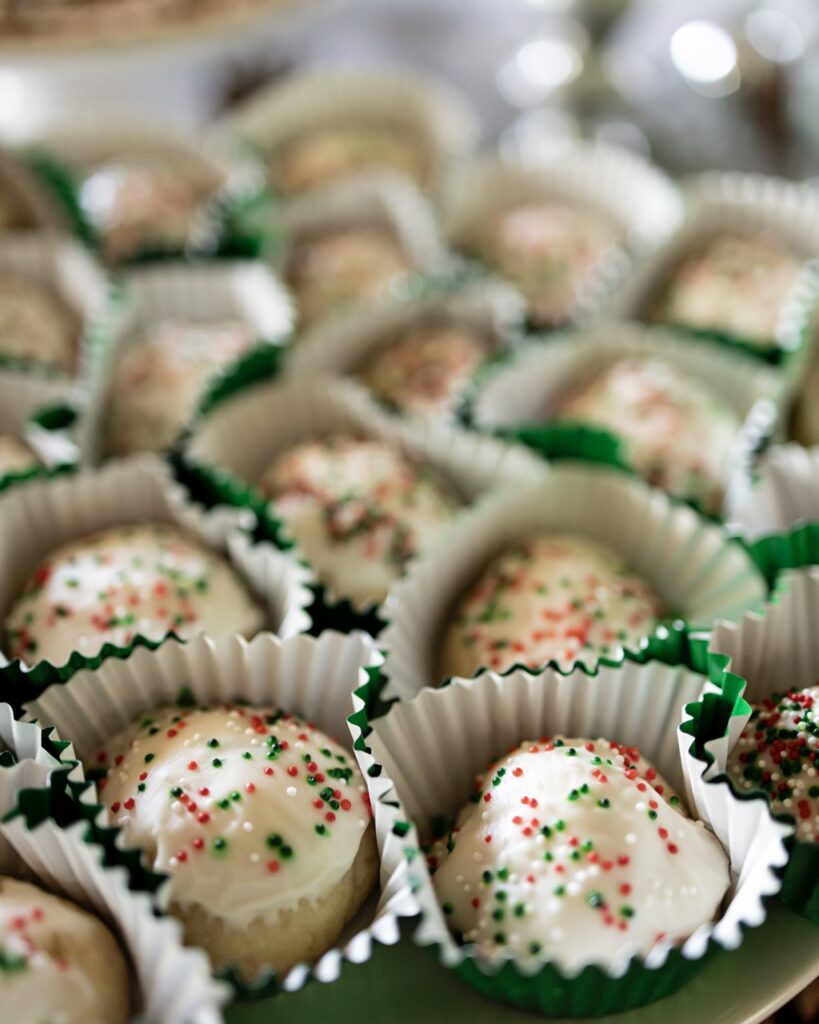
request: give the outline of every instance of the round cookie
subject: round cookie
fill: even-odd
[[[314,960],[332,946],[345,925],[356,915],[377,881],[377,854],[366,787],[352,756],[335,741],[295,716],[271,709],[228,705],[210,708],[162,708],[116,736],[95,761],[108,769],[101,790],[112,820],[123,828],[126,843],[143,848],[155,869],[171,874],[171,909],[183,920],[187,941],[205,947],[217,970],[234,963],[248,979],[270,965],[281,975],[300,962]]]
[[[0,1003],[4,1020],[19,1024],[126,1024],[130,1019],[129,973],[125,958],[115,938],[100,920],[74,904],[31,884],[8,877],[0,877]]]
[[[328,438],[303,442],[276,460],[265,473],[258,484],[271,501],[271,510],[283,521],[317,574],[335,593],[358,604],[383,601],[391,584],[401,575],[408,560],[428,547],[458,510],[457,498],[417,465],[385,442],[337,434]]]
[[[297,243],[288,263],[287,280],[295,295],[302,325],[310,324],[324,316],[356,302],[375,298],[389,286],[395,284],[411,271],[412,267],[398,240],[386,231],[377,227],[361,226],[333,229]]]
[[[476,239],[476,255],[518,286],[528,303],[531,317],[539,326],[557,326],[571,319],[575,308],[578,290],[592,267],[621,238],[614,225],[595,212],[558,202],[531,202],[505,209],[490,219]]]
[[[651,483],[674,495],[697,500],[707,512],[717,512],[721,504],[727,464],[741,425],[732,408],[707,386],[660,358],[631,357],[619,360],[566,395],[556,410],[557,417],[605,428],[623,440],[626,459]]]
[[[8,274],[0,277],[0,356],[30,362],[67,373],[73,371],[76,355],[76,331],[71,314],[48,289],[37,281],[21,274]]]
[[[566,670],[579,660],[591,667],[601,655],[616,656],[624,646],[634,646],[653,630],[661,613],[661,603],[645,581],[630,571],[617,552],[589,538],[577,535],[556,533],[533,537],[502,553],[485,568],[478,579],[457,604],[445,634],[442,652],[442,670],[445,676],[471,677],[483,667],[502,672],[517,663],[536,669],[553,660]]]
[[[777,324],[784,304],[803,263],[777,239],[768,235],[721,235],[680,263],[652,314],[651,319],[690,329],[721,332],[749,342],[760,348],[772,348],[775,343]]]
[[[364,171],[389,171],[399,173],[422,185],[426,176],[426,161],[418,142],[405,129],[385,123],[371,122],[367,123],[343,123],[322,126],[302,133],[279,149],[272,161],[272,174],[274,185],[284,196],[303,193]]]
[[[446,417],[455,412],[473,375],[489,354],[487,340],[469,329],[455,324],[440,323],[416,326],[376,353],[359,372],[360,379],[375,395],[404,412],[433,417]]]
[[[688,817],[682,803],[638,750],[605,740],[555,738],[526,742],[488,769],[452,829],[431,851],[434,884],[450,927],[484,959],[500,959],[509,954],[521,961],[544,955],[569,973],[590,961],[607,966],[622,963],[625,956],[646,955],[659,940],[678,943],[714,919],[730,881],[728,859],[714,835]]]
[[[97,654],[104,645],[128,646],[139,635],[157,642],[172,631],[184,639],[206,632],[215,637],[238,633],[249,637],[264,627],[264,614],[230,565],[173,526],[158,523],[108,529],[61,546],[37,567],[10,609],[4,624],[5,654],[31,662],[47,659],[54,664],[64,664],[75,651],[87,657]]]
[[[727,767],[728,773],[737,787],[744,791],[761,789],[767,794],[773,813],[791,815],[796,821],[798,839],[813,842],[819,841],[819,684],[812,687],[773,695],[761,703],[753,704],[750,718],[729,756]]]
[[[249,350],[256,340],[249,328],[241,322],[228,321],[208,323],[165,320],[145,329],[141,337],[128,347],[115,367],[110,392],[107,436],[110,453],[119,456],[144,451],[160,451],[171,445],[195,413],[210,383],[219,373]]]
[[[40,466],[40,461],[24,442],[11,434],[0,434],[0,478],[8,474],[15,474],[22,473]]]

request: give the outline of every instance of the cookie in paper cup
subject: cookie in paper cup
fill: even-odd
[[[292,307],[286,291],[266,265],[253,261],[234,261],[195,265],[170,263],[133,270],[122,278],[125,289],[109,326],[110,344],[94,366],[87,400],[72,431],[82,463],[96,465],[110,455],[120,456],[143,450],[161,450],[170,446],[194,417],[200,405],[215,388],[223,395],[231,393],[263,371],[273,373],[280,359],[280,348],[292,326]]]
[[[815,709],[819,706],[819,644],[814,626],[819,609],[819,569],[813,567],[788,573],[787,581],[761,615],[748,614],[735,624],[719,623],[711,635],[707,653],[722,669],[721,685],[686,708],[687,714],[681,733],[681,745],[690,748],[687,782],[706,821],[716,812],[705,797],[710,779],[725,780],[740,800],[762,804],[774,820],[788,824],[794,837],[788,843],[790,858],[782,876],[781,900],[791,908],[819,924],[819,790],[815,765],[819,728]]]
[[[62,211],[38,178],[17,155],[7,149],[0,149],[0,229],[7,231],[50,229],[56,231],[68,230],[68,225]]]
[[[22,1012],[36,1008],[49,1015],[66,1006],[71,1012],[70,1020],[97,1020],[102,1012],[106,1021],[148,1019],[161,1024],[218,1024],[228,992],[225,986],[213,980],[203,952],[183,947],[179,923],[156,913],[153,891],[162,880],[139,868],[132,856],[115,845],[115,830],[104,829],[78,815],[49,781],[54,769],[40,760],[23,760],[14,768],[0,771],[0,871],[3,876],[2,901],[27,912],[23,929],[33,943],[21,946],[8,931],[3,942],[5,957],[11,957],[17,970],[3,981],[3,1006],[19,1020]],[[51,940],[65,951],[59,968],[48,953]]]
[[[765,602],[767,585],[743,547],[690,508],[676,504],[635,477],[613,468],[563,461],[548,467],[543,481],[492,497],[463,517],[458,528],[429,549],[393,588],[382,612],[388,624],[379,640],[386,653],[384,697],[407,699],[455,674],[444,667],[457,659],[502,671],[516,663],[538,665],[557,657],[564,669],[577,661],[593,666],[599,658],[610,664],[622,660],[625,652],[666,659],[678,656],[683,621],[708,626],[719,618],[733,619]],[[533,559],[530,580],[527,553],[529,545],[544,547],[542,563]],[[498,572],[497,587],[492,581],[493,566],[508,558],[515,563]],[[568,553],[549,551],[552,541],[568,545]],[[464,610],[470,597],[480,598],[484,604]],[[585,590],[588,571],[595,579]]]
[[[453,427],[421,421],[403,422],[381,411],[363,388],[348,380],[316,380],[259,384],[224,402],[195,427],[182,452],[186,481],[197,501],[252,507],[278,545],[295,548],[311,562],[322,586],[317,614],[328,615],[327,625],[368,627],[374,633],[380,628],[377,606],[408,558],[437,531],[456,521],[456,511],[495,488],[541,477],[543,461],[525,449]],[[282,501],[299,491],[316,496],[316,506],[284,509]],[[281,499],[271,507],[271,497]]]
[[[256,94],[215,128],[216,137],[250,146],[266,164],[271,188],[286,202],[308,204],[318,190],[343,180],[358,179],[387,170],[404,176],[425,190],[440,192],[453,169],[474,148],[479,132],[477,119],[462,97],[445,83],[415,72],[371,69],[364,71],[327,68],[298,75]]]
[[[819,294],[819,203],[809,186],[758,175],[708,173],[695,180],[688,189],[689,207],[684,223],[666,244],[646,259],[609,300],[605,312],[616,318],[662,321],[687,336],[723,343],[774,363],[786,365],[789,384],[796,382],[810,344],[811,319]],[[686,274],[682,291],[674,274],[682,267]],[[723,267],[731,268],[735,276],[726,284]],[[741,302],[735,298],[740,287]]]
[[[65,125],[58,125],[29,148],[28,159],[63,206],[76,235],[95,249],[107,263],[116,265],[183,255],[222,256],[256,256],[267,250],[274,237],[271,212],[263,195],[264,177],[249,161],[236,162],[214,146],[207,146],[166,124],[135,120],[126,124],[106,111],[98,111]]]
[[[552,328],[570,321],[581,322],[595,315],[631,265],[632,252],[653,248],[666,239],[682,218],[682,203],[676,188],[649,164],[613,147],[580,143],[559,147],[552,158],[526,164],[489,156],[473,164],[453,179],[443,207],[443,233],[449,244],[510,278],[528,299],[530,319],[535,327]]]
[[[208,513],[190,503],[165,466],[154,458],[115,462],[102,470],[28,485],[1,499],[0,536],[4,667],[0,668],[4,697],[13,703],[36,693],[53,681],[66,679],[79,668],[98,665],[108,657],[126,658],[135,646],[155,646],[174,631],[187,638],[206,628],[253,633],[267,628],[286,636],[309,629],[310,575],[306,568],[268,543],[257,544],[241,526],[246,516],[230,510]],[[43,653],[50,648],[56,652],[51,662]],[[46,561],[55,552],[61,556],[49,565]]]
[[[413,825],[405,840],[409,876],[423,911],[415,942],[434,947],[441,962],[490,997],[548,1015],[585,1017],[625,1011],[660,999],[684,985],[715,952],[739,947],[744,930],[765,920],[764,898],[780,888],[774,869],[785,861],[785,828],[760,813],[761,805],[733,799],[726,785],[709,784],[726,795],[712,834],[680,813],[683,770],[676,736],[682,703],[700,694],[704,678],[685,667],[626,659],[619,667],[601,666],[593,674],[579,666],[565,676],[551,668],[534,673],[519,668],[504,677],[488,672],[398,704],[374,723],[367,741]],[[439,840],[427,863],[417,838]],[[480,784],[477,780],[496,759],[502,759]],[[665,900],[651,895],[662,886]],[[460,830],[448,830],[457,817]]]
[[[509,434],[532,445],[546,457],[577,457],[631,467],[655,484],[714,515],[721,509],[725,496],[742,487],[756,453],[773,430],[781,384],[778,374],[754,360],[710,346],[690,346],[670,331],[613,320],[552,341],[548,346],[529,345],[488,376],[470,408],[473,425]],[[616,424],[621,424],[626,433],[617,433]]]
[[[303,380],[323,376],[353,377],[364,383],[382,403],[395,412],[439,419],[452,419],[459,412],[483,366],[496,357],[502,357],[514,348],[519,338],[524,312],[523,300],[512,287],[498,280],[486,279],[448,287],[409,304],[399,303],[334,316],[301,335],[287,357],[285,373],[288,378]]]
[[[185,726],[145,733],[136,769],[142,782],[123,806],[134,812],[132,819],[113,798],[120,776],[112,772],[100,792],[110,818],[120,819],[130,846],[138,839],[140,808],[147,812],[156,800],[173,799],[188,809],[149,858],[154,869],[170,873],[170,889],[160,894],[162,904],[181,909],[191,939],[197,935],[196,904],[209,915],[215,933],[228,927],[239,959],[241,935],[267,929],[282,916],[290,946],[305,946],[305,930],[324,931],[319,905],[329,922],[337,909],[327,904],[330,893],[352,888],[343,866],[366,852],[368,889],[380,878],[378,896],[364,890],[320,951],[277,976],[270,969],[231,975],[241,996],[298,990],[311,978],[336,981],[345,964],[367,961],[374,941],[391,945],[399,939],[398,918],[416,910],[400,871],[393,876],[377,864],[374,831],[382,848],[391,848],[390,834],[401,808],[375,804],[375,829],[371,828],[366,785],[371,784],[364,767],[357,779],[347,718],[351,715],[353,690],[365,687],[368,669],[380,660],[371,638],[360,632],[344,636],[328,630],[318,638],[302,636],[282,640],[264,633],[247,642],[235,636],[215,642],[203,636],[183,646],[174,639],[157,651],[137,650],[129,658],[76,674],[65,687],[52,687],[26,709],[30,716],[72,739],[76,753],[92,775],[99,775],[98,750],[111,749],[112,737],[148,716],[160,720],[160,708],[176,707],[182,723],[228,705],[227,722],[244,721],[247,726],[238,737],[211,717],[201,734],[184,741],[184,778],[171,766],[173,739]],[[265,947],[282,955],[282,941],[274,934]],[[168,772],[179,792],[168,797],[163,783]],[[220,933],[203,943],[218,951]],[[313,729],[332,737],[326,749]],[[206,885],[202,890],[186,873],[195,872]],[[128,757],[119,762],[122,774],[128,772]],[[294,735],[300,729],[311,733],[311,739]],[[302,898],[298,913],[289,906]],[[277,707],[285,717],[268,716]],[[279,804],[292,800],[293,811]]]
[[[806,449],[796,444],[775,445],[767,451],[755,469],[753,483],[731,504],[729,519],[731,528],[748,541],[756,541],[770,534],[791,532],[801,525],[819,521],[819,448]]]
[[[341,183],[323,191],[308,203],[281,212],[282,244],[272,261],[293,294],[301,330],[341,311],[377,303],[392,298],[410,298],[422,291],[426,278],[451,273],[455,267],[439,236],[431,208],[416,189],[397,178],[381,175],[364,180]]]

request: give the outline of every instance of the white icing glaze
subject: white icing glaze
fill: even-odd
[[[433,855],[439,865],[433,880],[451,926],[487,960],[511,954],[520,960],[543,954],[568,972],[589,961],[611,966],[634,954],[645,955],[659,940],[680,941],[714,917],[730,882],[728,861],[715,836],[685,815],[678,799],[636,750],[602,740],[567,739],[562,747],[548,741],[526,742],[491,768],[479,785],[477,801],[464,807],[449,841],[435,845]]]
[[[249,326],[237,321],[205,322],[166,320],[146,329],[141,337],[128,346],[115,369],[111,386],[109,426],[110,449],[113,454],[123,455],[139,451],[159,451],[171,444],[194,414],[210,383],[216,375],[249,350],[256,340]]]
[[[633,646],[654,629],[661,603],[642,579],[631,572],[616,552],[586,537],[567,534],[549,534],[532,538],[503,553],[486,567],[477,581],[462,598],[453,612],[443,647],[442,668],[445,674],[470,677],[482,666],[501,672],[518,662],[536,669],[554,658],[566,669],[579,660],[593,666],[601,655],[617,656],[624,646]]]
[[[761,348],[770,348],[774,345],[777,323],[789,291],[794,285],[801,263],[778,239],[768,236],[726,236],[718,238],[683,262],[676,271],[654,314],[654,319],[691,328],[719,331],[750,342]]]
[[[70,543],[54,551],[35,571],[5,620],[5,653],[32,663],[44,659],[62,665],[74,650],[88,657],[97,653],[105,643],[129,645],[137,635],[159,641],[172,630],[185,639],[203,632],[218,637],[237,632],[249,637],[263,627],[263,614],[231,566],[175,528],[165,524],[116,527]]]
[[[728,404],[705,385],[660,358],[631,358],[618,361],[564,398],[557,409],[558,417],[606,428],[625,441],[625,457],[649,482],[675,495],[698,500],[707,511],[716,512],[721,504],[723,483],[732,446],[740,429],[739,419]]]
[[[386,443],[340,435],[304,442],[278,459],[264,474],[259,485],[272,499],[271,510],[282,519],[322,581],[337,594],[358,603],[383,601],[392,582],[402,573],[407,560],[427,548],[458,509],[455,497],[423,471]]]
[[[73,368],[75,356],[75,340],[72,320],[67,311],[48,289],[35,280],[16,274],[5,274],[0,279],[0,354],[11,358],[28,360],[69,373]]]
[[[532,317],[541,325],[557,325],[571,318],[575,306],[577,290],[594,264],[607,250],[618,242],[620,233],[608,220],[592,211],[552,201],[540,203],[533,202],[511,207],[498,213],[485,225],[476,241],[478,255],[519,287],[529,304]]]
[[[351,867],[371,816],[366,787],[354,760],[338,743],[298,718],[262,708],[220,707],[194,710],[164,708],[150,714],[114,739],[97,761],[111,766],[102,794],[113,820],[123,827],[127,843],[145,848],[154,867],[172,875],[172,900],[181,905],[197,904],[235,924],[262,917],[271,918],[305,900],[313,903],[332,891]]]
[[[40,462],[26,444],[11,434],[0,434],[0,477],[6,474],[19,473],[39,466]]]

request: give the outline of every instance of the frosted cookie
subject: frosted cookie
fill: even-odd
[[[172,631],[184,639],[203,633],[216,637],[237,633],[250,637],[264,627],[264,615],[238,576],[227,563],[172,526],[160,524],[111,528],[61,546],[39,565],[12,606],[4,624],[6,655],[29,662],[45,659],[60,666],[76,651],[87,657],[97,654],[105,644],[130,645],[138,635],[157,642]]]
[[[101,794],[113,821],[123,828],[126,844],[144,849],[154,869],[171,875],[171,910],[183,920],[187,942],[206,948],[217,970],[234,963],[247,978],[269,965],[282,974],[298,962],[314,960],[333,945],[344,926],[354,917],[377,881],[377,854],[366,786],[352,756],[330,737],[294,716],[266,708],[224,706],[207,709],[165,708],[148,714],[117,737],[94,760],[108,769]]]
[[[323,582],[337,594],[358,604],[383,601],[391,584],[401,575],[408,560],[428,547],[458,510],[458,498],[418,465],[384,442],[337,435],[323,439],[303,442],[276,460],[262,476],[259,487],[271,500],[271,511],[285,522],[287,529]]]
[[[589,961],[606,966],[621,962],[624,955],[646,955],[659,940],[679,943],[715,918],[730,881],[729,862],[717,839],[698,822],[690,820],[681,801],[636,749],[605,740],[557,739],[526,742],[492,766],[476,783],[474,798],[462,810],[453,829],[432,850],[433,883],[451,929],[485,959],[546,957],[568,972]]]
[[[288,263],[287,280],[295,295],[302,325],[309,324],[330,313],[357,302],[376,298],[390,286],[396,284],[412,270],[412,265],[397,239],[385,230],[377,227],[360,226],[334,229],[301,241],[296,245]]]
[[[719,236],[680,264],[651,314],[653,320],[691,329],[723,333],[748,342],[761,349],[775,347],[777,326],[785,302],[803,263],[778,240],[763,234],[752,236],[730,235]]]
[[[401,411],[431,417],[447,417],[455,412],[474,374],[489,355],[487,340],[468,328],[452,324],[441,323],[418,326],[408,331],[396,340],[378,351],[359,372],[360,379],[375,394]]]
[[[4,1021],[21,1024],[126,1024],[130,1019],[129,973],[123,954],[113,935],[103,923],[83,909],[34,885],[7,877],[0,877],[0,1004]]]
[[[470,677],[483,667],[501,672],[518,663],[537,669],[553,659],[566,670],[579,660],[591,667],[603,655],[614,657],[625,647],[633,647],[654,630],[661,612],[661,602],[644,580],[631,572],[617,552],[587,537],[556,533],[533,537],[511,548],[490,563],[457,604],[445,634],[442,657],[443,675]]]
[[[49,289],[36,280],[20,274],[5,274],[0,277],[0,356],[33,363],[66,373],[73,372],[76,356],[76,325],[70,312]]]
[[[797,822],[797,839],[819,842],[819,697],[819,685],[813,687],[776,694],[760,703],[752,705],[751,716],[729,757],[727,771],[737,787],[744,791],[761,789],[767,794],[773,813],[791,815]]]
[[[419,143],[406,128],[376,121],[368,123],[344,123],[327,125],[306,131],[279,148],[272,161],[272,177],[274,185],[285,195],[299,194],[337,181],[361,172],[394,171],[422,185],[427,173],[425,156]]]
[[[175,252],[184,249],[203,203],[215,192],[216,184],[202,175],[197,175],[156,154],[145,153],[120,156],[98,166],[86,177],[81,186],[80,201],[100,238],[104,256],[110,263],[130,259],[145,250]]]
[[[727,402],[701,382],[659,358],[624,358],[566,395],[557,408],[557,417],[605,428],[624,442],[624,453],[629,463],[651,483],[677,496],[697,500],[706,511],[716,512],[721,504],[727,465],[741,425],[739,419]]]
[[[0,478],[6,475],[24,473],[40,466],[40,461],[25,443],[11,434],[0,434]]]
[[[509,207],[496,215],[483,227],[473,246],[477,256],[518,287],[528,302],[531,317],[539,326],[557,326],[571,319],[575,310],[578,290],[594,265],[609,249],[620,241],[620,233],[612,223],[592,211],[556,202],[532,203]]]
[[[205,322],[165,320],[143,330],[142,336],[129,345],[114,369],[110,393],[107,437],[110,453],[119,456],[142,451],[159,451],[171,445],[194,415],[208,388],[218,374],[246,353],[257,341],[249,327],[237,321]]]

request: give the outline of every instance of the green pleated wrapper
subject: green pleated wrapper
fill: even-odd
[[[486,971],[467,947],[463,947],[464,959],[451,969],[467,983],[488,997],[524,1010],[555,1017],[588,1018],[629,1011],[672,995],[692,979],[723,948],[711,938],[702,957],[694,960],[688,959],[676,948],[671,950],[664,964],[656,968],[647,968],[640,958],[632,958],[626,972],[620,977],[612,977],[601,968],[591,965],[574,977],[567,977],[553,964],[547,963],[533,975],[524,974],[511,959],[495,972]],[[348,719],[362,730],[356,748],[368,750],[365,737],[371,732],[370,722],[384,711],[379,697],[383,679],[375,669],[365,686],[356,691],[366,706]],[[660,660],[700,671],[697,665],[702,663],[702,646],[695,634],[681,628],[675,636],[677,658],[672,657],[674,648],[667,648]],[[424,855],[409,839],[403,853],[409,867]],[[626,652],[623,660],[643,664],[653,659],[647,648],[637,654]],[[398,822],[392,832],[401,838],[407,837],[413,828],[410,822]],[[622,664],[601,659],[596,669],[582,669],[589,675],[596,675],[598,668]],[[441,944],[433,943],[426,947],[443,963]],[[530,675],[541,675],[550,665],[534,671],[520,665]],[[382,769],[376,763],[371,770],[371,775],[379,775]]]
[[[706,748],[706,743],[727,736],[730,719],[736,716],[748,716],[752,709],[742,695],[746,682],[741,677],[725,670],[729,659],[722,655],[711,655],[711,679],[721,687],[720,692],[704,694],[702,700],[686,706],[685,711],[690,716],[681,727],[682,732],[692,738],[691,751],[703,764],[704,768],[713,764],[713,757]],[[789,855],[788,865],[776,872],[783,881],[779,897],[786,906],[819,925],[819,844],[792,837],[785,841]],[[739,800],[768,799],[763,790],[737,790],[727,773],[720,773],[714,781],[727,781],[734,796]],[[793,818],[787,815],[774,815],[782,823],[793,824]]]
[[[784,533],[769,534],[746,546],[752,559],[773,589],[778,587],[783,571],[819,565],[819,522],[804,524]]]
[[[30,480],[51,478],[75,471],[77,467],[77,459],[73,457],[70,461],[65,461],[50,467],[34,466],[24,470],[0,475],[0,493],[14,486]],[[51,432],[66,433],[76,419],[76,412],[70,407],[62,404],[48,407],[34,414],[30,421],[44,430]]]

